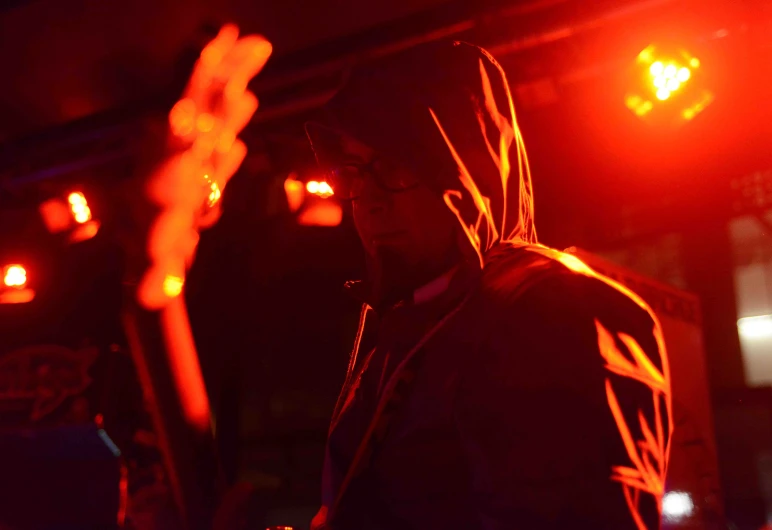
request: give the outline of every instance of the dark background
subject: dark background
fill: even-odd
[[[537,225],[543,243],[560,248],[575,245],[616,258],[621,263],[702,297],[706,346],[727,514],[744,528],[758,527],[766,518],[762,480],[748,452],[772,449],[764,434],[746,434],[763,422],[772,422],[769,389],[746,386],[738,334],[733,270],[750,251],[736,252],[727,227],[734,217],[751,216],[766,230],[772,161],[772,5],[764,0],[622,0],[596,1],[564,0],[453,2],[442,0],[361,1],[186,1],[22,0],[0,3],[0,261],[25,259],[38,283],[39,298],[32,305],[0,307],[0,353],[34,343],[123,345],[119,322],[121,262],[114,231],[122,201],[121,186],[131,176],[142,141],[141,118],[167,109],[177,96],[199,48],[224,21],[237,22],[243,33],[262,32],[274,45],[274,55],[252,86],[262,105],[243,135],[251,154],[225,192],[222,222],[203,235],[187,291],[194,331],[216,411],[224,463],[232,478],[245,478],[276,499],[276,508],[305,513],[318,503],[319,477],[328,417],[343,378],[359,306],[343,292],[342,283],[361,274],[361,255],[348,219],[338,228],[298,226],[287,208],[282,185],[290,171],[307,180],[317,175],[301,126],[332,93],[352,66],[435,37],[459,38],[487,46],[507,70],[534,174]],[[715,93],[715,102],[696,119],[680,127],[642,121],[624,106],[624,93],[636,87],[635,56],[652,42],[683,46],[703,62],[699,84]],[[95,239],[67,247],[46,232],[35,209],[40,201],[75,186],[84,190],[104,228]],[[97,408],[118,408],[123,396],[108,385]],[[757,410],[739,422],[736,408],[742,403]],[[752,248],[769,255],[768,238]]]

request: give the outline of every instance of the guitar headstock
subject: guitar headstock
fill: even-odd
[[[186,273],[194,257],[200,230],[215,224],[220,214],[220,199],[225,187],[246,156],[247,148],[238,136],[257,109],[258,99],[247,88],[248,82],[263,68],[272,50],[270,43],[262,37],[254,35],[240,37],[237,26],[227,24],[203,50],[182,96],[169,113],[165,157],[150,174],[143,191],[145,200],[154,207],[155,215],[148,232],[146,246],[149,265],[140,280],[136,299],[147,310],[161,309],[182,292]]]

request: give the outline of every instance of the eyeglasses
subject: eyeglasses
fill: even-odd
[[[394,193],[404,191],[415,187],[420,183],[410,172],[389,163],[382,158],[375,158],[368,163],[347,162],[335,168],[330,171],[329,179],[336,196],[340,199],[349,201],[359,199],[364,188],[365,177],[368,175],[372,177],[375,184],[383,190]]]

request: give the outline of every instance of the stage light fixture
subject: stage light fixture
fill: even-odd
[[[5,287],[17,288],[19,289],[24,287],[27,282],[27,273],[25,268],[22,265],[15,264],[5,266],[3,274]]]
[[[84,224],[91,220],[91,211],[84,195],[80,192],[73,192],[68,195],[68,200],[73,217],[77,223]]]
[[[701,64],[700,60],[683,49],[671,49],[650,45],[638,54],[632,77],[638,79],[634,88],[625,96],[625,104],[636,115],[647,120],[679,122],[689,121],[707,107],[713,99],[712,93],[701,86],[697,75]]]
[[[341,205],[334,201],[318,201],[316,197],[326,199],[334,195],[334,191],[330,184],[323,180],[319,181],[315,180],[304,182],[298,178],[297,173],[291,173],[284,182],[284,187],[290,212],[297,213],[296,221],[301,226],[316,226],[333,227],[341,224],[343,216]],[[313,200],[307,200],[310,196],[315,196]]]
[[[0,269],[2,273],[3,282],[0,286],[0,304],[25,303],[34,299],[35,291],[27,287],[28,281],[27,269],[22,264],[9,264]]]
[[[306,186],[307,191],[312,194],[316,195],[322,198],[327,198],[335,194],[331,186],[325,181],[309,181]]]
[[[53,234],[66,233],[67,239],[71,244],[91,239],[99,232],[100,222],[93,218],[92,211],[84,194],[78,190],[49,199],[39,205],[39,211],[48,231]]]

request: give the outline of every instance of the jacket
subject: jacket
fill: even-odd
[[[343,390],[332,419],[325,463],[322,506],[311,528],[356,529],[447,529],[658,528],[672,429],[670,381],[665,347],[656,317],[637,295],[591,270],[576,257],[539,245],[534,227],[530,169],[505,76],[496,61],[481,48],[457,41],[428,44],[357,72],[328,106],[330,124],[406,163],[440,194],[459,222],[466,259],[429,298],[418,296],[390,308],[363,306],[362,319]],[[373,315],[378,327],[371,349],[360,348]]]

